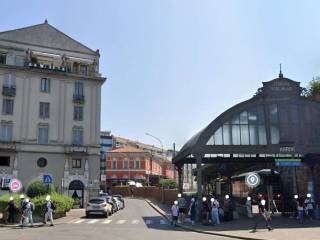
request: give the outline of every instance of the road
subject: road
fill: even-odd
[[[178,228],[173,227],[160,215],[143,200],[129,199],[125,199],[126,207],[125,209],[118,212],[106,219],[97,217],[88,219],[84,217],[76,218],[70,220],[66,223],[55,225],[53,228],[48,226],[36,228],[19,228],[15,229],[3,228],[0,229],[0,239],[11,240],[15,240],[19,239],[24,240],[70,240],[74,239],[81,240],[98,240],[102,239],[119,240],[140,240],[144,239],[159,240],[165,239],[204,240],[229,240],[227,238],[191,232],[187,232]]]

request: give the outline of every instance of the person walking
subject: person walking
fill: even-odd
[[[212,224],[214,225],[218,225],[220,224],[219,211],[219,203],[217,199],[213,198],[211,198],[211,214]]]
[[[25,201],[25,197],[24,194],[21,194],[20,197],[20,225],[24,225],[23,224],[25,220],[25,216],[24,214],[25,208],[25,203],[26,205]]]
[[[33,220],[33,216],[34,206],[32,202],[31,202],[29,198],[28,198],[25,200],[26,204],[25,202],[25,207],[24,214],[26,218],[25,221],[26,219],[24,226],[28,223],[30,223],[32,228],[34,225]]]
[[[302,224],[304,219],[304,214],[305,210],[303,200],[301,199],[298,200],[297,211],[297,217],[300,223]]]
[[[309,194],[308,192],[307,197],[305,200],[305,202],[304,202],[307,215],[311,221],[313,218],[314,202],[312,198],[310,192]]]
[[[256,232],[257,227],[260,222],[265,222],[266,226],[266,227],[269,231],[273,230],[273,229],[270,224],[270,222],[271,218],[269,213],[266,209],[266,201],[262,198],[260,202],[259,203],[259,214],[256,219],[255,224],[251,232]]]
[[[176,201],[178,200],[174,201],[174,203],[171,208],[172,218],[172,225],[176,226],[177,224],[179,213],[178,201]]]
[[[230,198],[230,196],[229,195],[225,195],[224,203],[223,204],[224,216],[224,220],[227,221],[231,221],[233,218],[232,204]]]
[[[11,196],[9,199],[7,207],[8,214],[8,218],[7,220],[10,225],[10,223],[13,224],[14,222],[14,214],[16,210],[16,207],[14,203],[14,198]]]
[[[189,213],[192,226],[193,225],[194,225],[196,217],[196,203],[195,198],[192,198],[191,201],[189,208]]]
[[[53,221],[53,212],[55,209],[56,208],[49,195],[47,195],[46,198],[46,211],[45,215],[44,224],[47,224],[48,217],[50,221],[50,226],[54,226]]]
[[[180,222],[183,223],[184,221],[185,214],[188,212],[186,212],[187,208],[187,204],[186,200],[182,195],[180,192],[178,195],[178,200],[177,198],[179,210]]]
[[[246,202],[246,207],[247,217],[249,218],[253,218],[252,209],[252,203],[251,198],[252,197],[248,196]]]

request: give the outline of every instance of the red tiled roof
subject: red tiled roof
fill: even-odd
[[[125,147],[121,147],[111,150],[110,153],[145,153],[145,151],[141,149],[129,146],[123,146]]]

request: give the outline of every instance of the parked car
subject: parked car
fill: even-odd
[[[122,201],[123,205],[123,209],[125,206],[124,197],[123,199],[122,195],[113,195],[113,197],[117,197],[120,201]]]
[[[117,197],[114,197],[113,195],[113,199],[115,199],[117,205],[119,210],[124,208],[124,205],[122,201]]]
[[[86,211],[86,217],[88,217],[92,215],[102,215],[106,217],[108,217],[112,212],[112,205],[109,203],[108,203],[106,199],[101,197],[97,197],[99,198],[91,198],[87,204]]]
[[[108,196],[104,197],[108,203],[110,203],[112,206],[112,214],[118,211],[119,210],[115,199],[111,196]]]

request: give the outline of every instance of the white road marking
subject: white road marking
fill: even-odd
[[[123,224],[127,221],[125,220],[121,220],[117,221],[117,224]]]
[[[85,221],[86,220],[83,219],[79,220],[73,223],[77,224],[80,223],[81,223]]]
[[[167,221],[162,219],[160,220],[160,224],[165,225],[163,224],[167,224]]]
[[[136,220],[132,220],[131,224],[139,224],[139,220],[135,219]]]
[[[95,220],[91,220],[87,223],[89,224],[93,224],[98,222],[100,220],[97,219],[93,219]]]
[[[112,220],[106,220],[101,223],[103,224],[108,224],[112,222]]]
[[[152,224],[152,220],[149,220],[149,219],[145,221],[147,225],[148,225]]]

